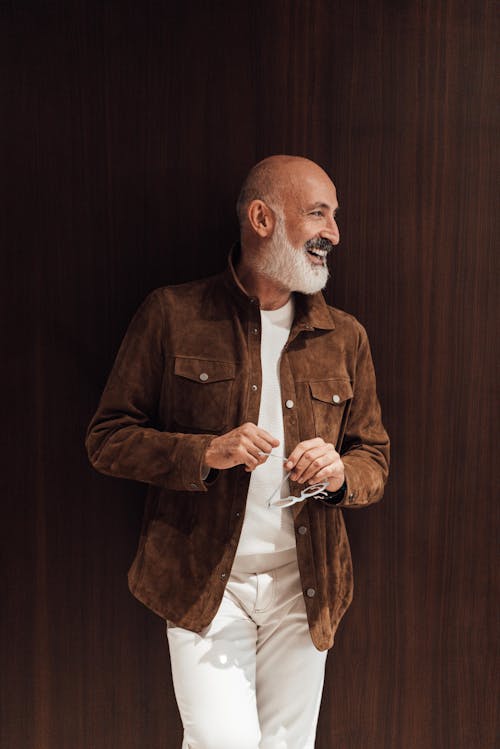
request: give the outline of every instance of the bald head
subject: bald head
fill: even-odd
[[[249,205],[255,200],[261,200],[272,209],[280,211],[288,200],[296,196],[303,182],[313,178],[325,180],[332,184],[326,172],[314,162],[303,157],[287,155],[273,155],[257,163],[250,171],[243,183],[236,205],[240,226],[242,230],[247,220],[247,213]]]
[[[297,291],[308,294],[314,293],[324,287],[328,278],[327,255],[340,240],[336,216],[338,204],[335,186],[324,170],[313,162],[303,157],[280,155],[267,158],[254,166],[243,184],[237,205],[240,222],[241,246],[241,260],[238,269],[247,278],[266,278],[275,288],[287,293]]]

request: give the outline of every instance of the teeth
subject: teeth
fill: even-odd
[[[327,250],[313,249],[309,251],[316,255],[321,257],[325,257],[327,254]]]

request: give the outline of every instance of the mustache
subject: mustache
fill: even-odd
[[[323,237],[319,238],[313,238],[307,241],[304,246],[304,250],[309,250],[318,249],[327,251],[329,253],[335,248],[331,241]]]

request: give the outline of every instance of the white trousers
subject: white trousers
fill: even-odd
[[[167,633],[170,651],[174,689],[184,728],[183,749],[313,749],[322,692],[327,651],[317,651],[310,637],[296,557],[293,561],[268,571],[256,573],[232,571],[220,608],[209,626],[197,634],[167,622]]]

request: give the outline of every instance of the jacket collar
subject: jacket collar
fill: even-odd
[[[298,330],[310,330],[315,329],[332,330],[336,327],[322,292],[309,295],[294,291],[295,307],[295,313],[294,328]],[[259,301],[257,297],[250,297],[242,285],[236,273],[235,269],[240,251],[240,243],[235,243],[232,247],[228,259],[228,266],[223,275],[223,282],[240,309],[247,311],[259,308]]]

